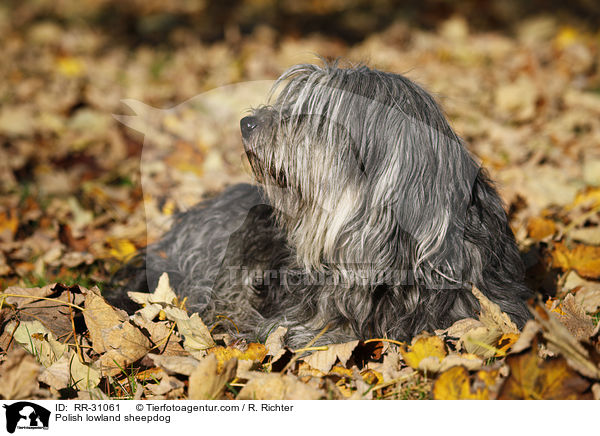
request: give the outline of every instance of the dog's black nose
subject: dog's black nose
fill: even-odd
[[[240,125],[242,136],[246,139],[257,126],[258,124],[258,120],[256,117],[252,116],[248,116],[243,118],[240,120]]]

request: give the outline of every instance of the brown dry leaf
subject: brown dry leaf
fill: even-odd
[[[555,223],[551,219],[537,217],[533,217],[528,220],[527,227],[527,232],[532,239],[537,240],[542,240],[550,236],[554,235],[557,229]]]
[[[175,307],[165,307],[164,311],[168,319],[175,321],[179,332],[184,338],[184,348],[197,357],[202,357],[207,349],[215,346],[214,341],[207,327],[196,312],[190,316],[183,310]]]
[[[8,241],[12,241],[16,232],[18,227],[19,221],[16,211],[9,211],[11,212],[2,211],[0,214],[0,240]]]
[[[8,331],[13,332],[14,341],[20,344],[29,352],[35,356],[40,364],[46,368],[50,366],[59,359],[67,351],[68,346],[61,343],[55,339],[53,334],[47,330],[45,326],[39,321],[29,321],[17,323],[14,321],[9,322],[4,328]]]
[[[565,207],[566,211],[570,211],[578,207],[593,208],[600,206],[600,188],[593,188],[589,187],[581,192],[578,192],[573,202]]]
[[[510,369],[510,374],[499,391],[499,399],[592,399],[591,394],[589,390],[591,383],[568,366],[566,360],[561,357],[550,360],[543,360],[539,358],[536,349],[521,354],[508,356],[506,362]]]
[[[128,292],[128,296],[135,302],[144,306],[143,308],[137,311],[146,321],[151,321],[167,306],[173,306],[175,301],[177,300],[177,296],[170,286],[168,274],[165,272],[160,277],[154,293],[132,292]]]
[[[13,286],[6,288],[0,295],[1,298],[3,294],[12,294],[26,296],[31,296],[31,298],[21,297],[6,296],[4,301],[9,304],[14,305],[20,308],[24,307],[28,304],[36,301],[36,297],[48,297],[54,293],[54,287],[58,285],[55,283],[42,287],[24,288]]]
[[[522,74],[521,76],[511,83],[504,84],[496,89],[495,98],[496,107],[506,116],[514,120],[525,121],[534,117],[536,110],[536,103],[538,96],[537,88],[531,78]]]
[[[221,371],[218,370],[218,363],[215,355],[209,355],[200,361],[198,365],[189,377],[188,399],[193,400],[215,400],[222,399],[227,384],[235,377],[237,366],[237,359],[232,359],[224,363]]]
[[[563,283],[563,290],[575,292],[575,301],[588,313],[596,313],[600,308],[600,283],[598,282],[586,280],[580,277],[575,271],[568,272],[568,274]]]
[[[600,226],[593,227],[587,227],[574,229],[568,232],[568,236],[572,239],[583,243],[587,245],[600,245]]]
[[[517,327],[507,314],[501,311],[498,305],[489,300],[480,290],[473,286],[472,288],[472,292],[479,301],[481,308],[480,319],[483,324],[490,329],[495,329],[502,333],[518,333],[519,331]]]
[[[68,353],[63,354],[61,358],[50,366],[40,375],[39,380],[57,390],[64,389],[68,387],[81,391],[89,391],[95,388],[99,384],[101,377],[100,373],[95,364],[90,364],[82,363],[72,350]]]
[[[320,378],[326,376],[327,374],[319,370],[312,367],[306,362],[300,361],[298,365],[296,374],[298,378],[303,379],[301,378],[307,377],[311,378],[313,377]],[[342,367],[336,366],[331,370],[330,374],[335,373],[336,375],[345,376],[346,374],[339,368],[343,368],[344,370],[349,372],[351,377],[351,370]]]
[[[173,323],[169,321],[161,321],[155,322],[146,320],[138,313],[133,315],[132,322],[138,327],[146,331],[155,349],[159,351],[163,356],[180,355],[187,355],[187,352],[182,348],[180,336],[173,329]]]
[[[153,396],[158,397],[163,397],[168,394],[172,394],[168,397],[175,398],[180,397],[183,392],[185,386],[184,382],[174,377],[164,374],[160,379],[160,384],[146,384],[144,387],[150,391]]]
[[[543,337],[547,342],[548,348],[555,353],[559,353],[566,359],[569,365],[585,376],[592,378],[600,378],[600,368],[590,360],[589,352],[585,348],[568,330],[560,321],[557,314],[551,312],[543,306],[536,306],[534,313],[535,319],[541,325]]]
[[[284,345],[284,338],[288,330],[286,327],[280,326],[268,336],[265,342],[265,346],[267,350],[268,355],[274,356],[274,360],[276,360],[278,356],[285,352]]]
[[[421,362],[429,357],[432,362],[426,361],[429,368],[435,361],[439,365],[442,359],[446,358],[447,352],[443,339],[437,336],[424,335],[414,338],[412,343],[408,350],[405,346],[399,347],[403,358],[407,365],[414,369],[420,369]]]
[[[252,379],[250,379],[238,394],[237,399],[244,400],[315,400],[323,398],[324,394],[318,388],[316,383],[313,379],[307,383],[303,383],[295,377],[290,375],[284,375],[277,373],[257,373],[255,372]]]
[[[600,279],[600,246],[590,246],[581,244],[577,244],[570,250],[563,242],[559,242],[553,245],[552,257],[553,265],[560,268],[564,271],[574,269],[582,277],[590,279]]]
[[[585,311],[581,306],[577,304],[576,299],[571,293],[565,297],[561,304],[562,315],[559,315],[560,320],[574,337],[579,340],[588,340],[594,331],[594,323],[591,317],[587,315]]]
[[[480,327],[466,333],[459,341],[457,345],[457,349],[461,350],[463,349],[469,353],[477,355],[483,358],[490,358],[495,356],[498,350],[495,346],[502,335],[502,334],[495,329],[491,330],[486,327]]]
[[[359,340],[348,342],[348,343],[329,345],[327,350],[317,351],[302,359],[313,368],[317,369],[325,373],[329,372],[333,366],[338,360],[342,366],[346,365],[347,361],[351,357],[352,353],[359,343]]]
[[[103,373],[109,375],[116,375],[128,365],[142,358],[151,349],[151,344],[148,338],[135,326],[128,321],[126,314],[118,311],[108,304],[104,298],[100,296],[96,287],[86,294],[84,318],[89,331],[92,346],[95,352],[102,354],[98,362]]]
[[[472,387],[468,370],[461,366],[456,366],[439,375],[434,384],[433,389],[433,398],[440,400],[484,400],[489,399],[489,389],[487,385],[479,387]]]
[[[84,298],[82,292],[87,290],[77,285],[67,287],[58,283],[54,283],[43,287],[28,288],[14,287],[10,287],[5,290],[3,294],[29,295],[33,298],[15,297],[6,297],[6,302],[14,305],[20,309],[19,316],[22,321],[39,321],[45,326],[47,330],[52,332],[55,337],[61,337],[71,333],[72,329],[71,317],[78,310],[59,303],[69,303],[81,306]],[[34,297],[45,297],[52,298],[52,300],[43,300],[37,299]]]
[[[148,354],[148,356],[155,364],[163,369],[168,373],[180,374],[190,376],[199,364],[200,361],[191,356],[169,356],[153,354]]]
[[[483,360],[474,354],[465,353],[460,355],[456,354],[448,355],[441,361],[437,372],[442,372],[446,371],[451,368],[457,366],[461,366],[465,368],[470,371],[481,369],[483,365]]]
[[[39,386],[37,379],[43,368],[34,357],[23,349],[19,347],[13,348],[9,352],[6,360],[0,366],[0,397],[5,400],[30,399]]]
[[[531,347],[533,341],[541,330],[540,325],[536,322],[532,320],[529,320],[524,327],[517,341],[513,344],[511,352],[515,354],[521,352],[526,349]]]
[[[451,327],[447,328],[448,329],[436,331],[436,334],[440,335],[444,333],[449,337],[456,338],[460,338],[467,332],[479,327],[483,327],[483,323],[481,321],[471,318],[467,318],[456,321]]]
[[[262,362],[267,353],[267,351],[264,345],[258,343],[242,344],[244,343],[226,347],[220,346],[214,347],[207,350],[208,353],[216,356],[219,369],[228,361],[234,358],[240,360],[246,360]]]

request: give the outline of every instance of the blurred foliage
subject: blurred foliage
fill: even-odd
[[[213,41],[240,33],[248,33],[260,26],[266,25],[274,29],[281,35],[305,35],[313,32],[337,37],[348,42],[356,42],[372,33],[380,31],[399,19],[413,26],[431,29],[455,14],[465,17],[475,29],[512,29],[513,25],[522,19],[543,13],[574,20],[591,28],[597,28],[600,16],[600,3],[594,0],[575,0],[568,2],[553,0],[514,0],[502,1],[468,0],[459,1],[445,0],[374,0],[314,0],[306,1],[284,0],[227,0],[221,1],[199,0],[132,0],[124,2],[117,0],[6,0],[4,8],[10,11],[10,26],[17,29],[29,22],[44,19],[54,19],[64,22],[84,21],[114,36],[128,38],[130,43],[155,42],[167,43],[169,34],[177,28],[189,28],[204,41]]]

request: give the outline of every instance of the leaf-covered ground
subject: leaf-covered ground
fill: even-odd
[[[468,12],[434,20],[434,25],[422,26],[396,19],[375,30],[352,14],[355,26],[367,28],[356,40],[321,32],[300,32],[302,21],[290,11],[278,11],[292,21],[287,31],[267,24],[248,28],[235,22],[248,23],[259,2],[241,2],[220,36],[199,34],[188,24],[207,12],[176,1],[171,12],[156,2],[132,2],[126,11],[112,11],[112,1],[65,2],[61,11],[42,1],[0,7],[0,99],[0,370],[0,398],[290,398],[372,399],[471,398],[600,398],[600,32],[573,18],[539,14],[513,20],[510,28],[487,30],[472,26]],[[238,120],[249,107],[265,102],[269,82],[294,63],[316,61],[315,54],[364,62],[381,69],[403,73],[435,94],[459,133],[497,181],[528,268],[528,284],[539,293],[531,308],[536,317],[520,333],[498,309],[481,297],[482,312],[478,320],[464,320],[443,331],[427,332],[407,345],[383,338],[291,350],[282,341],[285,331],[277,329],[259,343],[236,342],[185,309],[164,278],[152,296],[132,295],[144,307],[131,318],[108,304],[101,296],[103,285],[118,266],[168,227],[172,215],[238,181],[250,181],[238,133]],[[324,2],[324,6],[301,11],[308,16],[325,16],[336,3]],[[330,24],[343,28],[343,13]],[[115,17],[114,33],[105,17]]]

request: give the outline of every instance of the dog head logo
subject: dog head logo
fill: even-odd
[[[4,405],[6,418],[6,428],[9,433],[13,433],[17,428],[22,429],[48,429],[50,415],[50,411],[41,406],[31,402],[22,401],[8,405]]]

